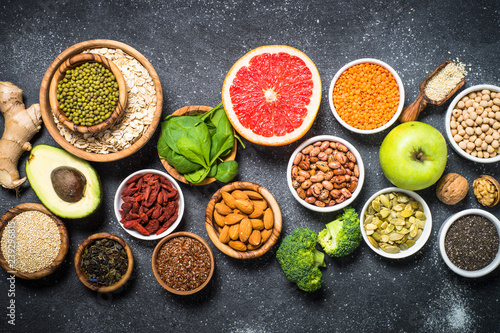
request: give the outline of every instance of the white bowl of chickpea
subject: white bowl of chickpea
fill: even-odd
[[[500,87],[486,84],[471,86],[458,94],[450,104],[447,111],[445,120],[447,137],[453,149],[460,155],[465,158],[478,163],[492,163],[500,161]]]

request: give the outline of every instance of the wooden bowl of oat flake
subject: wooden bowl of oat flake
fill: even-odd
[[[9,273],[21,278],[30,280],[43,278],[53,273],[63,262],[68,250],[69,239],[67,231],[63,222],[42,205],[37,203],[24,203],[12,208],[3,215],[0,219],[0,238],[1,242],[0,261],[0,265]]]
[[[132,155],[145,145],[153,135],[160,121],[163,103],[163,96],[159,77],[151,64],[140,52],[128,45],[117,41],[100,39],[81,42],[70,47],[56,57],[45,73],[40,90],[40,104],[43,122],[54,139],[63,149],[85,160],[99,162],[115,161]],[[87,52],[99,54],[111,60],[121,71],[125,79],[127,87],[127,106],[122,114],[109,129],[95,133],[76,133],[68,129],[54,117],[50,104],[49,93],[51,82],[58,68],[67,60],[76,55]]]

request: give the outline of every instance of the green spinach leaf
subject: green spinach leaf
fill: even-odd
[[[215,176],[216,179],[222,182],[229,182],[234,179],[238,172],[238,164],[236,161],[232,160],[230,161],[226,161],[218,165],[217,172]]]
[[[169,151],[166,157],[167,162],[173,167],[180,173],[183,174],[192,172],[197,170],[203,167],[203,166],[197,163],[192,162],[186,158],[182,155],[178,154],[174,151],[169,148]]]
[[[187,137],[181,137],[177,142],[177,148],[180,154],[181,154],[192,162],[197,163],[201,165],[206,168],[208,168],[208,165],[205,160],[203,156],[204,154],[200,146],[191,139]]]
[[[184,177],[190,182],[194,184],[197,184],[201,182],[206,178],[209,173],[211,169],[209,168],[202,168],[193,172],[184,174]]]

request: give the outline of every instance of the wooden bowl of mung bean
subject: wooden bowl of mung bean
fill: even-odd
[[[0,237],[1,241],[0,264],[8,273],[20,278],[29,280],[40,279],[52,274],[63,262],[68,250],[69,238],[65,224],[40,203],[24,203],[9,209],[0,219]]]
[[[49,90],[49,99],[52,110],[57,119],[72,131],[83,133],[94,133],[110,128],[123,112],[127,103],[127,88],[124,76],[118,67],[111,61],[105,57],[98,54],[88,53],[82,53],[69,58],[58,68],[53,77]]]

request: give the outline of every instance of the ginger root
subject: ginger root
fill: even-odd
[[[23,91],[15,85],[9,82],[0,82],[0,111],[3,115],[5,119],[5,125],[3,135],[0,141],[0,184],[5,188],[12,189],[16,189],[25,182],[26,177],[20,179],[19,173],[17,169],[17,164],[22,152],[32,150],[29,141],[41,128],[41,113],[39,104],[33,104],[27,110],[22,100]]]

